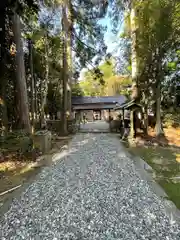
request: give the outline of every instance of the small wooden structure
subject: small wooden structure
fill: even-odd
[[[135,102],[137,101],[133,100],[131,101],[126,103],[122,105],[117,106],[114,110],[117,111],[121,110],[122,112],[123,120],[124,122],[124,114],[125,110],[129,110],[131,112],[130,115],[131,128],[130,129],[130,137],[133,138],[136,136],[137,128],[137,124],[136,126],[137,120],[136,122],[137,116],[137,109],[138,111],[138,112],[142,113],[142,106],[139,104]]]

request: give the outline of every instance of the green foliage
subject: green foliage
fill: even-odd
[[[111,59],[106,61],[102,64],[99,66],[99,68],[103,75],[103,77],[105,81],[112,76],[115,75],[115,61],[112,57]]]
[[[99,96],[104,94],[102,93],[101,95],[101,91],[102,87],[95,81],[94,82],[94,78],[90,75],[86,75],[85,80],[81,80],[79,83],[80,88],[82,89],[84,97],[85,96]]]
[[[84,96],[85,94],[83,90],[80,85],[80,83],[75,83],[77,84],[73,84],[72,87],[72,96]]]
[[[98,96],[107,95],[106,89],[107,85],[107,81],[110,77],[114,75],[114,60],[112,59],[107,59],[104,63],[93,69],[86,72],[85,71],[84,78],[82,81],[80,81],[79,85],[83,92],[85,96]]]
[[[80,71],[83,67],[91,64],[92,58],[96,56],[97,61],[91,70],[86,71],[84,78],[79,84],[75,84],[72,89],[72,95],[76,95],[80,96],[85,95],[91,96],[123,94],[129,97],[130,93],[129,87],[125,87],[131,85],[131,80],[123,74],[132,72],[131,54],[131,33],[130,8],[133,6],[138,13],[136,17],[137,29],[137,47],[136,45],[138,68],[138,87],[143,97],[142,102],[154,102],[156,86],[160,83],[164,95],[162,101],[163,110],[173,104],[178,107],[178,100],[180,95],[178,91],[180,55],[179,51],[180,35],[180,5],[177,0],[173,1],[163,0],[140,1],[140,0],[129,1],[124,0],[96,1],[80,0],[70,1],[68,6],[70,14],[70,26],[66,33],[71,39],[71,43],[67,42],[69,54],[73,51],[73,66],[69,64],[69,70],[63,68],[63,51],[64,53],[62,18],[60,11],[63,1],[53,1],[47,0],[42,2],[38,2],[31,0],[18,1],[18,6],[17,10],[23,20],[23,40],[25,47],[25,53],[26,73],[30,108],[31,108],[32,92],[32,78],[30,70],[30,66],[29,53],[27,47],[27,41],[30,37],[33,41],[33,69],[34,73],[36,98],[36,111],[38,115],[41,109],[42,95],[46,90],[47,74],[48,68],[48,90],[46,106],[46,111],[53,113],[62,108],[62,99],[63,91],[62,81],[64,76],[68,76],[74,80],[73,72]],[[2,29],[8,29],[5,36],[0,36],[0,44],[5,47],[1,49],[2,57],[5,62],[1,61],[1,95],[7,107],[7,117],[10,122],[18,122],[18,110],[11,107],[17,105],[18,95],[16,92],[13,77],[15,72],[14,57],[10,56],[4,49],[8,49],[13,40],[11,34],[11,25],[9,13],[4,11],[5,17],[1,24],[7,24],[2,26]],[[124,47],[124,52],[121,51],[121,57],[115,59],[108,55],[103,64],[98,64],[106,53],[106,47],[104,43],[104,35],[106,28],[101,26],[99,20],[105,16],[107,12],[107,7],[115,29],[119,31],[120,23],[124,17],[124,30],[120,37],[120,47]],[[122,61],[122,55],[125,61],[125,65]],[[12,12],[12,6],[8,6],[10,9]],[[45,54],[48,53],[48,60]],[[6,86],[4,91],[3,86]]]
[[[93,57],[98,56],[105,55],[106,51],[106,45],[105,47],[103,36],[105,32],[106,28],[101,26],[98,21],[105,16],[107,8],[107,2],[102,0],[98,1],[77,0],[73,3],[72,1],[72,16],[75,23],[76,28],[74,28],[72,34],[75,41],[75,45],[74,45],[73,49],[76,53],[76,62],[80,63],[81,67],[85,67],[87,64]]]
[[[82,67],[90,63],[93,57],[97,56],[99,62],[101,57],[106,54],[106,48],[103,37],[106,28],[100,25],[99,20],[105,16],[107,8],[107,2],[101,1],[91,1],[81,0],[69,1],[69,5],[65,8],[69,10],[70,16],[69,21],[71,26],[67,30],[66,34],[72,39],[67,43],[69,56],[73,50],[73,66],[69,63],[68,69],[63,69],[63,52],[65,52],[65,45],[63,44],[64,30],[62,24],[62,19],[61,10],[63,1],[52,1],[48,0],[42,1],[25,0],[21,1],[14,1],[13,6],[11,1],[6,1],[0,4],[2,12],[1,16],[0,27],[3,29],[0,34],[1,54],[0,65],[1,63],[0,86],[0,96],[4,104],[1,108],[0,116],[2,125],[6,125],[13,128],[17,128],[19,119],[18,106],[18,95],[15,84],[14,79],[16,69],[14,56],[10,56],[9,51],[10,46],[13,41],[11,25],[11,16],[16,3],[16,12],[20,15],[23,22],[23,40],[25,52],[25,63],[27,84],[30,113],[33,109],[33,101],[37,120],[43,107],[43,95],[46,95],[46,103],[45,105],[46,113],[56,114],[57,110],[62,110],[62,103],[63,89],[62,81],[64,76],[68,76],[74,78],[73,73],[75,68],[75,72],[80,71]],[[100,85],[104,85],[102,75],[99,69],[94,69],[93,75],[97,77],[97,81]],[[30,60],[28,45],[29,38],[33,41],[33,48],[32,52],[33,64]],[[74,86],[72,90],[72,94],[80,95],[84,94],[78,86]],[[34,90],[32,84],[32,79],[34,79]],[[48,90],[46,94],[47,84],[48,82]]]
[[[111,77],[107,80],[107,91],[108,95],[123,95],[129,98],[131,93],[131,89],[132,81],[130,77],[125,75],[120,76],[116,75]]]
[[[164,123],[166,126],[167,127],[175,127],[175,128],[180,126],[179,117],[180,119],[180,113],[176,113],[176,115],[173,110],[173,113],[169,113],[165,114],[164,119],[163,118]]]
[[[169,62],[167,65],[169,71],[173,71],[176,70],[177,66],[177,63],[175,62]]]
[[[1,141],[1,147],[3,150],[4,151],[19,152],[20,154],[23,153],[23,154],[31,151],[33,147],[32,139],[28,136],[26,132],[19,130],[21,131],[17,131],[9,132],[6,137],[2,139],[4,141]]]
[[[84,77],[78,84],[74,86],[75,90],[73,93],[77,92],[76,93],[76,97],[77,95],[92,96],[104,96],[117,95],[121,94],[126,96],[129,97],[131,92],[130,89],[132,82],[131,78],[128,76],[123,76],[125,75],[120,76],[116,75],[115,68],[115,59],[111,58],[106,60],[104,63],[100,64],[99,67],[85,72]]]
[[[179,38],[179,18],[180,16],[178,11],[180,6],[177,0],[175,1],[162,0],[158,1],[154,0],[148,1],[149,0],[142,1],[136,0],[129,2],[130,3],[128,6],[127,1],[119,1],[114,0],[110,1],[111,6],[115,6],[111,10],[112,20],[117,23],[122,17],[120,14],[118,18],[118,9],[122,10],[124,6],[126,10],[124,21],[124,31],[120,38],[130,38],[131,26],[129,14],[131,7],[135,8],[136,13],[136,17],[135,21],[137,26],[136,33],[136,48],[138,67],[138,71],[139,75],[137,80],[138,82],[138,86],[142,96],[145,95],[144,99],[152,100],[154,94],[149,94],[149,91],[154,92],[158,83],[167,82],[166,80],[164,81],[165,74],[169,73],[173,71],[177,71],[177,59],[174,61],[171,53],[175,51],[179,43],[180,43]],[[131,71],[131,63],[128,67],[128,70]],[[126,51],[129,57],[129,50],[127,47]],[[165,66],[167,61],[167,69]]]

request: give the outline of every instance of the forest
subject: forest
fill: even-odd
[[[42,1],[24,0],[22,1],[9,1],[1,4],[1,30],[0,34],[1,54],[0,62],[1,66],[0,96],[1,100],[1,130],[3,135],[9,131],[20,129],[31,133],[35,123],[39,121],[42,127],[46,113],[55,114],[61,110],[64,134],[67,132],[67,112],[71,113],[71,95],[81,94],[90,95],[108,95],[120,93],[130,96],[129,86],[135,84],[137,89],[136,99],[144,105],[144,111],[152,107],[156,117],[156,132],[158,136],[163,133],[161,119],[162,111],[169,114],[178,113],[180,88],[179,83],[179,67],[180,55],[179,44],[180,40],[179,35],[180,5],[178,1],[169,2],[168,0],[134,1],[116,0],[102,1],[60,1],[56,0],[52,1],[46,0]],[[113,57],[107,50],[104,40],[106,26],[102,26],[99,21],[106,16],[111,20],[113,30],[119,37],[120,56]],[[85,79],[81,83],[80,89],[77,83],[81,69],[92,64],[92,68],[85,73]],[[123,21],[123,32],[119,33],[119,29]],[[121,81],[117,78],[125,79],[122,75],[126,75],[125,80]],[[94,93],[91,85],[96,86]],[[111,91],[113,85],[116,90]]]
[[[110,59],[106,60],[104,60],[102,64],[99,64],[98,68],[99,74],[95,73],[95,68],[93,69],[86,70],[80,80],[72,85],[72,96],[107,96],[124,95],[129,99],[130,99],[131,91],[132,79],[131,81],[131,76],[127,71],[127,74],[118,74],[117,67],[117,62],[115,58],[111,57]],[[97,71],[97,66],[96,69]]]

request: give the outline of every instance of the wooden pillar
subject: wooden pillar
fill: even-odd
[[[131,110],[130,119],[131,126],[130,131],[130,137],[129,135],[130,138],[134,138],[134,112],[135,111]]]
[[[135,114],[134,110],[131,110],[130,117],[130,136],[129,136],[132,140],[135,136],[135,132],[136,134],[135,127],[136,127],[135,124],[135,119],[134,112]]]
[[[103,119],[104,121],[104,110],[102,108],[101,113],[101,121]]]
[[[133,117],[134,122],[133,120],[134,125],[133,123],[134,127],[134,138],[136,138],[137,134],[137,125],[138,127],[137,123],[138,119],[137,121],[137,113],[135,109]]]

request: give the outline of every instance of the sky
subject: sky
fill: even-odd
[[[113,53],[113,52],[117,46],[118,34],[116,35],[112,33],[112,26],[111,21],[108,17],[107,15],[104,19],[100,20],[100,24],[104,25],[102,26],[107,26],[107,30],[104,36],[105,43],[107,46],[108,47],[107,52]]]

